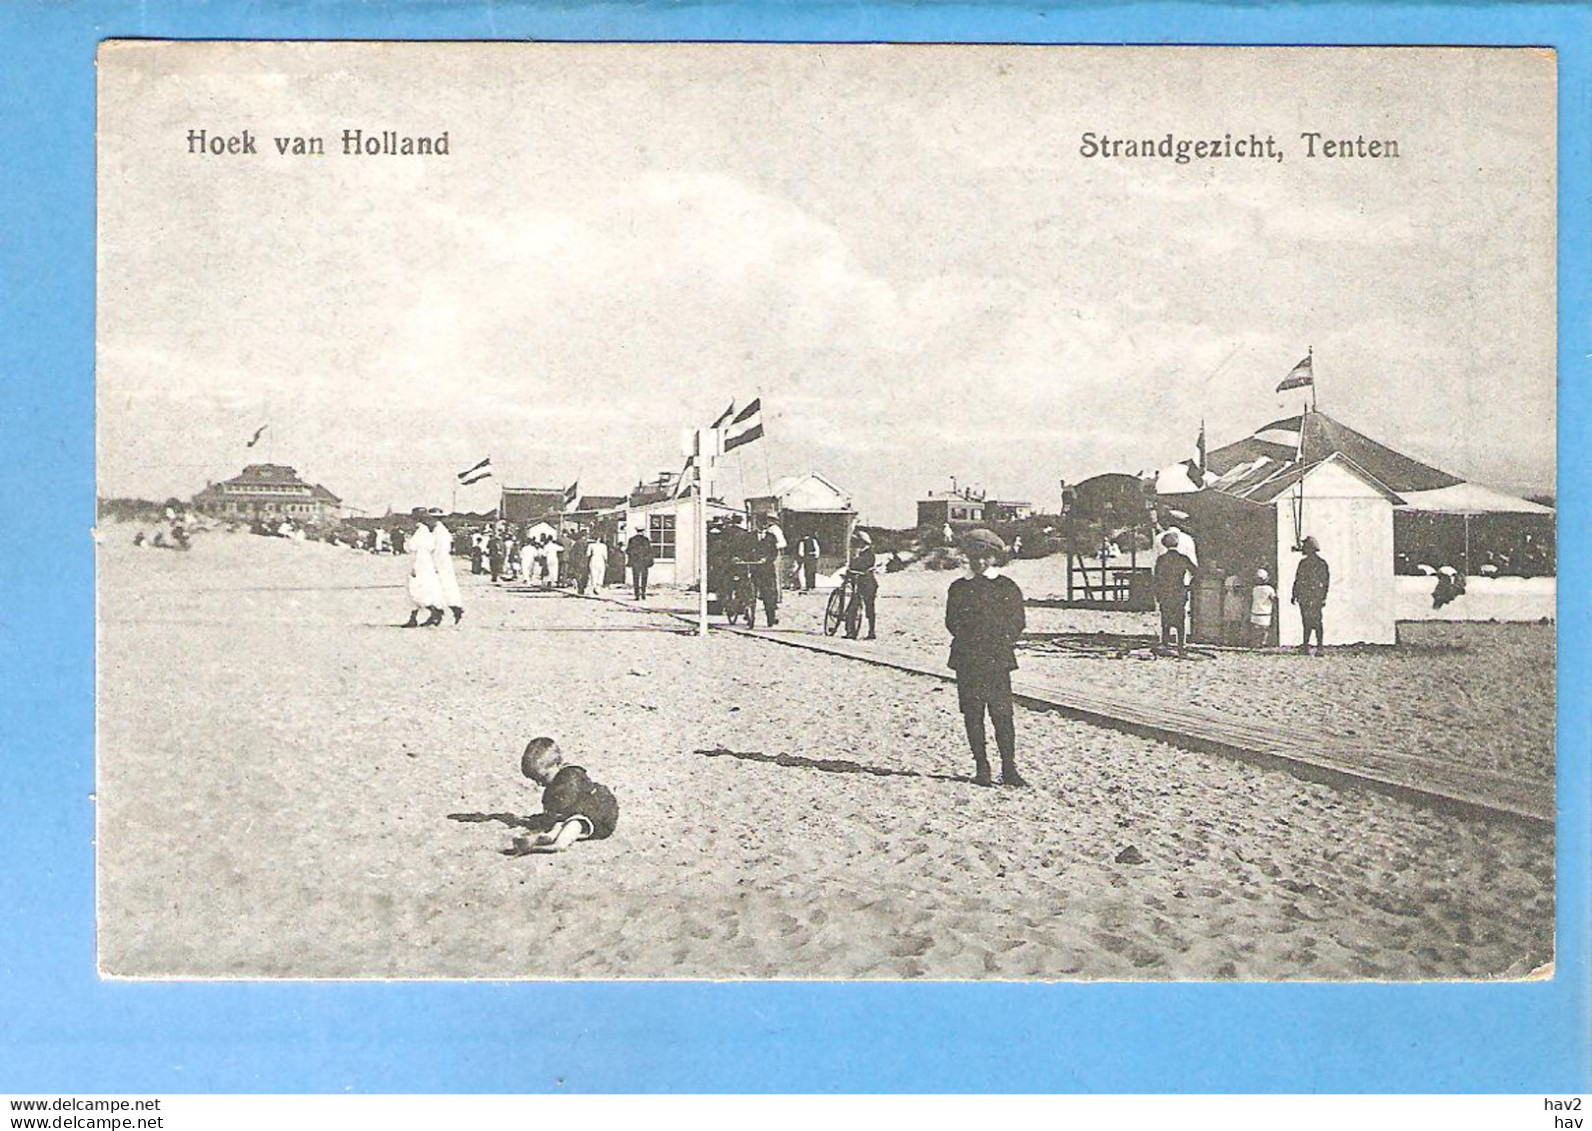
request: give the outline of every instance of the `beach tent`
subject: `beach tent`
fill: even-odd
[[[1335,454],[1342,455],[1404,500],[1402,510],[1472,515],[1498,513],[1552,515],[1553,509],[1479,484],[1411,458],[1317,411],[1270,422],[1248,437],[1208,452],[1203,479],[1196,461],[1189,460],[1161,469],[1157,474],[1157,493],[1165,495],[1197,490],[1242,465],[1261,466],[1265,463],[1317,463]]]
[[[1489,552],[1508,553],[1531,539],[1552,544],[1555,514],[1554,509],[1474,482],[1407,456],[1318,411],[1271,421],[1251,435],[1207,453],[1203,476],[1196,460],[1186,460],[1156,471],[1156,494],[1165,497],[1181,496],[1239,476],[1265,481],[1285,467],[1314,465],[1335,455],[1345,458],[1401,500],[1395,507],[1395,551],[1401,572],[1413,572],[1420,561],[1435,566],[1450,564],[1470,574]]]
[[[1280,594],[1279,644],[1296,646],[1303,638],[1300,617],[1289,605],[1289,595],[1302,555],[1297,548],[1303,536],[1315,536],[1332,571],[1326,635],[1331,644],[1395,644],[1396,586],[1392,570],[1394,510],[1403,500],[1349,457],[1335,451],[1322,460],[1304,464],[1254,460],[1236,464],[1204,490],[1177,497],[1177,505],[1187,511],[1202,553],[1191,609],[1191,640],[1214,643],[1223,640],[1223,622],[1235,619],[1224,613],[1224,602],[1237,602],[1227,613],[1247,613],[1249,589],[1257,569],[1266,568]]]

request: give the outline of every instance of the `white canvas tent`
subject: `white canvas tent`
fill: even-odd
[[[1188,510],[1205,557],[1195,587],[1192,639],[1213,642],[1222,639],[1222,607],[1227,577],[1237,578],[1242,586],[1234,595],[1247,616],[1248,587],[1257,568],[1265,568],[1275,580],[1280,597],[1278,643],[1289,647],[1302,642],[1302,622],[1288,600],[1302,555],[1297,547],[1304,535],[1315,537],[1333,575],[1325,617],[1328,644],[1391,644],[1396,642],[1396,585],[1392,569],[1394,509],[1403,500],[1348,457],[1335,452],[1324,459],[1304,465],[1251,461],[1237,466],[1205,490],[1181,496],[1177,503]]]

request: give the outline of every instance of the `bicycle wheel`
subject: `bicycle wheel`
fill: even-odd
[[[823,625],[825,635],[833,636],[837,633],[844,619],[846,605],[847,587],[843,585],[834,590],[831,594],[826,605]]]
[[[852,600],[845,616],[847,634],[852,637],[859,636],[863,617],[862,600]]]
[[[742,589],[742,602],[740,610],[748,628],[755,628],[757,609],[757,596],[755,588],[746,584]]]

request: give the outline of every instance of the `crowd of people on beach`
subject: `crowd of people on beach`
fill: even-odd
[[[1424,545],[1395,554],[1395,572],[1402,576],[1423,576],[1436,577],[1445,573],[1463,576],[1467,572],[1480,577],[1514,577],[1529,578],[1556,575],[1555,543],[1530,531],[1521,531],[1508,544],[1492,538],[1488,547],[1469,551],[1469,546],[1446,553],[1435,545]]]
[[[183,512],[168,506],[164,513],[164,521],[156,526],[152,534],[141,528],[136,531],[133,538],[133,546],[186,551],[191,545],[189,520]]]
[[[463,604],[457,581],[455,558],[466,560],[472,575],[486,577],[492,584],[537,587],[544,590],[573,589],[580,595],[596,595],[601,589],[627,584],[635,601],[646,601],[650,592],[650,572],[657,553],[645,531],[634,528],[624,542],[589,527],[572,525],[561,531],[547,522],[517,524],[504,522],[468,527],[454,535],[441,511],[418,508],[413,512],[414,529],[406,535],[401,527],[391,530],[391,553],[407,553],[411,560],[408,589],[413,610],[407,627],[432,627],[443,623],[445,610],[452,610],[454,625],[463,620]],[[360,539],[354,547],[376,553],[386,553],[381,536],[387,532],[378,528],[368,540]]]

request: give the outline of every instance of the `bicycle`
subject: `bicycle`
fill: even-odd
[[[849,569],[842,576],[841,583],[831,594],[826,604],[823,625],[825,635],[833,636],[844,626],[848,635],[855,637],[860,629],[862,617],[861,601],[854,599],[857,593],[857,578]]]

